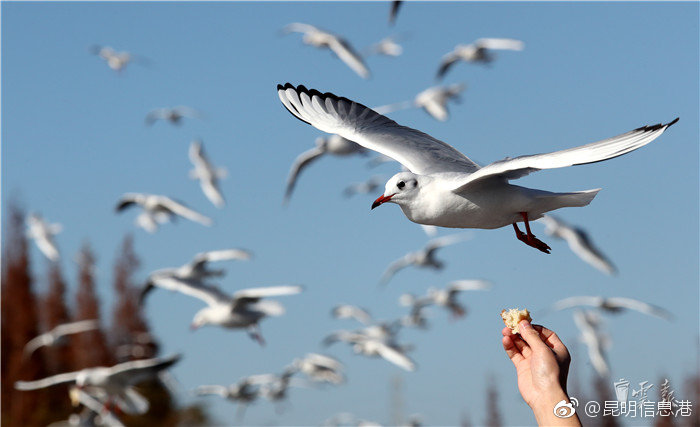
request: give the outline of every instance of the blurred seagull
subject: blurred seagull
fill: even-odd
[[[72,386],[69,390],[69,394],[73,407],[82,405],[86,408],[79,414],[72,414],[66,425],[91,426],[99,426],[124,427],[124,424],[107,408],[103,402],[76,386]],[[78,423],[71,422],[77,416]]]
[[[553,310],[561,310],[573,307],[582,306],[592,306],[609,313],[620,313],[626,310],[634,310],[644,314],[661,318],[667,320],[672,320],[673,316],[670,312],[660,307],[649,304],[635,299],[622,297],[610,297],[608,298],[600,296],[574,296],[557,301],[552,307]]]
[[[242,419],[246,406],[256,400],[260,395],[258,388],[250,382],[249,378],[245,377],[240,380],[236,383],[228,386],[218,385],[201,385],[194,390],[195,395],[217,395],[222,397],[229,401],[238,403],[236,419],[240,421]]]
[[[343,319],[352,318],[363,324],[368,325],[372,322],[372,318],[368,311],[362,308],[352,305],[346,304],[342,304],[333,308],[331,312],[332,316],[337,319]]]
[[[174,125],[180,125],[183,118],[202,118],[202,115],[199,111],[187,106],[177,106],[170,108],[160,108],[152,110],[146,115],[145,122],[146,125],[153,125],[158,120],[164,120],[169,122]]]
[[[157,358],[126,362],[109,367],[96,367],[88,368],[78,371],[60,374],[34,381],[18,381],[14,384],[17,390],[34,390],[48,387],[59,384],[74,383],[80,389],[85,389],[91,394],[106,394],[108,398],[108,403],[116,403],[124,412],[142,414],[148,410],[148,401],[132,387],[145,380],[156,377],[160,372],[172,366],[180,360],[181,355],[177,354],[172,356],[161,358]]]
[[[416,95],[414,100],[377,107],[372,109],[379,114],[387,114],[391,112],[412,107],[421,108],[425,111],[432,117],[440,121],[446,121],[449,117],[449,112],[446,104],[451,100],[460,101],[460,94],[466,89],[466,85],[462,83],[449,85],[429,87]]]
[[[292,363],[292,367],[306,375],[313,381],[318,382],[326,382],[334,384],[340,384],[344,382],[345,378],[343,374],[343,364],[336,359],[325,355],[314,353],[309,353],[302,358],[295,359]]]
[[[259,329],[259,322],[266,317],[284,315],[284,307],[276,301],[263,299],[272,296],[279,296],[297,294],[302,291],[302,287],[289,285],[243,289],[236,292],[231,296],[224,294],[218,287],[178,280],[163,281],[156,280],[151,282],[155,286],[175,291],[204,301],[208,306],[202,309],[196,313],[191,324],[191,329],[197,329],[206,325],[214,325],[226,328],[238,329],[245,328],[251,338],[261,345],[265,344]]]
[[[390,264],[380,279],[380,285],[384,285],[389,282],[392,277],[399,271],[410,266],[432,268],[440,271],[444,266],[442,262],[435,258],[435,254],[438,249],[461,242],[470,238],[471,235],[463,234],[455,234],[436,238],[429,241],[423,249],[413,252],[407,254]]]
[[[194,167],[190,172],[190,178],[199,180],[201,188],[205,195],[216,207],[220,208],[224,206],[225,202],[218,185],[218,180],[227,177],[227,170],[224,168],[215,168],[209,161],[205,155],[201,141],[197,140],[191,142],[189,150],[189,157]]]
[[[408,219],[416,223],[453,228],[470,228],[493,229],[512,224],[518,240],[547,254],[551,248],[530,232],[529,220],[539,219],[546,212],[561,208],[587,206],[600,189],[569,193],[555,193],[512,185],[507,182],[535,171],[598,162],[625,154],[644,146],[657,138],[670,126],[677,122],[678,118],[669,123],[641,127],[619,136],[582,146],[556,152],[509,158],[481,167],[449,145],[417,130],[402,126],[367,107],[330,93],[324,93],[288,84],[277,86],[279,99],[294,116],[324,132],[336,134],[393,158],[408,168],[412,172],[401,172],[390,178],[386,185],[384,194],[373,203],[372,209],[386,202],[397,203]],[[524,222],[527,233],[521,232],[517,225],[520,221]]]
[[[242,260],[246,261],[252,258],[252,253],[244,249],[234,248],[197,253],[191,261],[177,268],[168,268],[157,270],[150,274],[147,282],[141,292],[140,301],[142,302],[147,294],[155,287],[159,287],[175,291],[179,291],[179,285],[172,282],[189,282],[202,284],[206,279],[213,277],[222,277],[226,272],[222,269],[214,270],[208,268],[210,262],[214,262],[232,260]]]
[[[363,60],[360,54],[357,53],[347,40],[339,36],[304,23],[290,23],[282,29],[283,34],[287,34],[293,32],[304,34],[302,40],[306,44],[320,48],[328,48],[334,53],[347,65],[360,76],[366,79],[370,77],[370,72]]]
[[[490,282],[482,280],[460,280],[449,283],[445,289],[429,288],[427,292],[427,301],[433,304],[441,306],[447,309],[453,318],[463,317],[466,312],[465,308],[457,300],[457,296],[461,291],[480,290],[485,290],[490,289],[492,285]]]
[[[394,24],[400,7],[402,3],[403,2],[399,0],[395,0],[391,2],[391,7],[389,17],[389,24],[392,25]]]
[[[28,357],[37,349],[43,346],[52,346],[65,343],[65,336],[99,329],[99,324],[98,320],[83,320],[75,322],[67,323],[58,325],[49,331],[34,338],[27,343],[24,348],[24,356]]]
[[[374,192],[381,184],[384,180],[384,178],[380,176],[374,176],[366,181],[360,183],[356,183],[352,184],[344,189],[343,194],[346,197],[350,197],[356,194],[366,194]]]
[[[315,142],[316,146],[310,150],[304,152],[296,158],[290,170],[287,182],[284,199],[284,204],[288,203],[294,189],[298,177],[302,170],[306,168],[313,161],[326,154],[338,156],[346,156],[354,154],[365,154],[367,150],[353,142],[337,135],[328,135],[330,136],[318,137]]]
[[[134,62],[138,62],[144,64],[148,64],[149,61],[144,57],[127,52],[116,52],[112,47],[105,46],[94,45],[90,47],[90,52],[98,56],[105,61],[109,68],[115,71],[120,72],[126,68],[129,63]]]
[[[393,339],[377,337],[368,331],[355,331],[353,332],[341,330],[333,333],[326,337],[323,342],[326,346],[338,341],[342,341],[351,345],[355,353],[370,357],[381,357],[390,362],[406,370],[411,371],[415,371],[415,363],[404,354],[411,346],[402,346],[395,343]]]
[[[600,331],[601,318],[596,313],[589,310],[574,310],[573,316],[575,323],[581,333],[581,340],[587,347],[589,358],[595,370],[601,378],[606,378],[610,375],[610,370],[604,353],[605,349],[610,347],[611,342],[608,336],[603,335]]]
[[[393,35],[384,38],[378,42],[373,44],[366,49],[365,48],[364,55],[365,57],[373,55],[395,56],[399,56],[402,54],[403,50],[402,46],[397,43],[406,37],[403,36]]]
[[[616,270],[614,266],[592,243],[587,233],[583,229],[569,225],[557,217],[550,215],[544,215],[539,221],[545,225],[545,234],[565,240],[568,244],[570,249],[582,260],[600,271],[609,275],[615,274]]]
[[[401,326],[422,329],[428,329],[428,324],[427,318],[425,315],[425,311],[428,306],[432,305],[432,299],[424,296],[422,297],[418,297],[412,294],[407,293],[400,295],[399,304],[402,306],[410,307],[410,312],[399,319]]]
[[[495,55],[491,50],[507,50],[520,51],[524,49],[524,43],[519,40],[503,38],[481,38],[470,44],[466,45],[462,44],[455,47],[454,50],[443,56],[437,75],[437,79],[442,79],[447,71],[457,62],[462,61],[488,64],[494,60]]]
[[[187,207],[183,204],[165,196],[139,193],[125,193],[120,199],[116,207],[116,211],[120,212],[132,206],[137,205],[143,208],[143,212],[137,217],[135,223],[150,233],[157,231],[158,224],[162,224],[175,219],[177,215],[209,227],[213,224],[211,219]]]
[[[61,224],[56,223],[50,224],[43,219],[39,214],[33,213],[28,215],[25,221],[27,226],[27,237],[33,239],[40,251],[50,260],[56,262],[60,257],[59,252],[54,241],[53,236],[61,232],[63,228]]]

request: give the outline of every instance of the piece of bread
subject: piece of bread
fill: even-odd
[[[522,320],[527,320],[529,323],[532,320],[529,311],[526,309],[521,310],[519,309],[513,309],[507,310],[503,309],[501,313],[501,316],[506,326],[509,327],[514,334],[519,334],[519,322]]]

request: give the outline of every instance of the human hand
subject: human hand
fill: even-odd
[[[570,356],[566,347],[554,332],[539,325],[531,325],[526,319],[519,323],[520,334],[513,334],[509,327],[505,327],[502,331],[503,336],[502,341],[504,350],[516,368],[519,390],[524,400],[533,410],[537,419],[541,423],[552,415],[555,404],[562,400],[568,400],[566,385],[570,360]]]

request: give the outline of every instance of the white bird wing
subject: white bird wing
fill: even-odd
[[[414,253],[410,253],[405,255],[401,258],[391,263],[385,271],[380,279],[380,285],[384,285],[399,271],[413,264],[415,257]]]
[[[305,356],[306,360],[316,365],[328,368],[334,370],[340,370],[344,367],[342,363],[336,359],[329,356],[324,355],[316,353],[310,353]]]
[[[259,299],[272,296],[279,296],[297,294],[303,291],[303,286],[293,285],[285,285],[279,286],[264,287],[243,289],[234,293],[233,298],[238,299],[244,298],[249,299]]]
[[[121,384],[133,385],[147,379],[156,377],[159,372],[168,368],[178,362],[181,358],[181,354],[176,354],[171,356],[131,361],[115,365],[110,368],[110,378]]]
[[[421,105],[431,116],[437,120],[442,121],[446,121],[449,117],[449,113],[446,104],[434,99],[426,101]]]
[[[588,235],[584,230],[576,228],[567,228],[562,230],[562,234],[572,251],[582,260],[600,271],[610,275],[614,274],[616,270],[614,266],[592,243]]]
[[[35,238],[36,245],[40,250],[49,260],[53,261],[57,261],[60,256],[57,248],[54,243],[49,236],[42,236]]]
[[[287,34],[293,32],[302,33],[306,34],[309,33],[321,31],[318,28],[308,24],[300,23],[291,23],[282,28],[282,33]]]
[[[252,257],[252,253],[244,249],[233,248],[231,249],[218,250],[203,252],[196,254],[191,263],[192,268],[196,268],[208,262],[213,262],[231,260],[250,260]]]
[[[224,397],[228,396],[228,387],[221,385],[202,385],[197,387],[194,391],[195,395],[218,395]]]
[[[441,80],[447,72],[454,64],[458,62],[463,58],[459,55],[457,51],[451,51],[443,56],[440,63],[437,73],[436,78],[439,80]]]
[[[511,50],[520,51],[524,49],[524,43],[520,40],[505,38],[482,38],[477,40],[476,40],[474,44],[480,47],[488,49]]]
[[[217,184],[213,180],[209,179],[200,179],[200,186],[205,195],[209,201],[217,207],[222,208],[225,204],[225,200]]]
[[[575,296],[566,298],[565,298],[556,302],[552,307],[553,310],[560,310],[577,306],[599,306],[602,301],[602,298],[597,296]]]
[[[609,306],[621,307],[641,312],[641,313],[658,317],[668,320],[672,320],[673,316],[670,312],[660,307],[640,301],[635,299],[622,297],[609,297],[606,301]]]
[[[492,288],[492,283],[488,281],[482,280],[457,280],[449,283],[448,287],[450,290],[459,291],[482,290],[486,290]]]
[[[74,382],[81,371],[74,371],[76,372],[65,373],[56,375],[38,380],[32,381],[19,381],[15,382],[15,388],[18,390],[34,390],[48,387],[53,385]]]
[[[151,111],[146,115],[145,120],[145,124],[147,125],[151,125],[157,121],[157,120],[166,118],[169,111],[169,109],[167,108],[159,108]]]
[[[192,221],[200,223],[207,226],[211,226],[213,221],[209,218],[187,207],[183,204],[167,197],[161,196],[159,200],[159,203],[171,211],[176,214]]]
[[[99,321],[95,319],[91,319],[89,320],[85,320],[74,322],[62,324],[55,327],[51,332],[57,337],[67,335],[80,333],[89,331],[99,329]]]
[[[51,332],[46,332],[48,333],[41,334],[27,342],[24,348],[24,356],[28,358],[31,354],[39,348],[43,346],[49,345],[54,341],[53,336]]]
[[[359,54],[355,50],[347,41],[342,38],[336,36],[331,39],[329,46],[332,51],[347,65],[360,76],[366,79],[369,78],[370,74],[369,70]]]
[[[363,105],[330,93],[324,94],[312,89],[310,90],[301,85],[296,87],[288,83],[277,87],[280,100],[291,113],[301,120],[325,132],[339,135],[364,147],[378,152],[394,159],[416,174],[426,174],[444,172],[475,172],[479,166],[451,146],[417,130],[405,127]]]
[[[454,187],[453,192],[459,192],[481,180],[490,179],[500,179],[507,180],[516,179],[538,170],[565,167],[597,162],[620,156],[640,148],[656,139],[669,127],[677,122],[678,118],[666,124],[660,124],[649,126],[644,126],[623,134],[607,139],[581,146],[549,153],[523,156],[498,161],[485,166],[462,180]]]
[[[336,318],[353,318],[358,321],[366,325],[371,324],[372,318],[368,311],[362,308],[355,306],[346,304],[342,304],[335,307],[332,311],[332,315]]]
[[[202,118],[203,114],[198,110],[191,107],[185,106],[178,106],[171,109],[184,117],[195,118]]]
[[[325,151],[317,146],[304,152],[296,158],[290,170],[287,182],[284,199],[285,203],[289,200],[294,189],[298,175],[300,174],[302,170],[319,157],[323,155]]]
[[[229,301],[230,297],[227,296],[217,288],[213,286],[209,286],[194,282],[177,279],[171,276],[163,275],[153,275],[149,283],[154,286],[178,292],[204,301],[207,305],[212,306]]]
[[[110,411],[105,408],[105,404],[85,391],[73,386],[70,391],[72,397],[84,406],[100,416],[104,424],[113,427],[124,427],[124,424]]]
[[[377,350],[380,356],[386,360],[400,367],[409,371],[415,371],[415,364],[412,360],[402,353],[391,347],[383,343],[379,343]]]

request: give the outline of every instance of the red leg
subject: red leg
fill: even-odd
[[[535,237],[530,228],[529,223],[527,212],[520,212],[524,222],[527,233],[521,232],[516,223],[512,224],[514,228],[516,234],[516,238],[521,241],[528,245],[541,251],[549,254],[551,249],[548,245]]]

